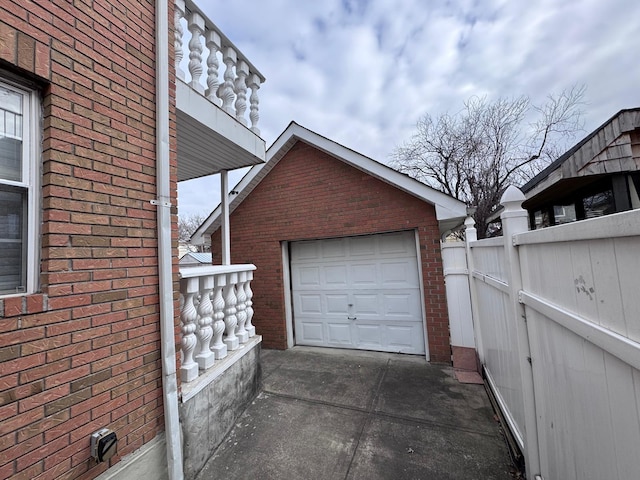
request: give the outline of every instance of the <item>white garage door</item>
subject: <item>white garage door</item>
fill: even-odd
[[[414,232],[400,232],[395,233],[324,240],[293,242],[291,246],[291,274],[295,336],[296,344],[419,354],[425,354],[424,332],[415,237]]]

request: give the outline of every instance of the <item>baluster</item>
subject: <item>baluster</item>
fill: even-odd
[[[235,81],[234,88],[236,95],[235,109],[236,113],[236,120],[245,126],[247,125],[247,121],[244,116],[247,108],[246,95],[247,86],[246,83],[246,79],[249,72],[248,66],[245,61],[240,61],[236,68],[236,74],[237,76]]]
[[[227,357],[227,347],[222,340],[222,338],[225,328],[224,318],[225,316],[224,311],[225,304],[222,293],[223,288],[226,284],[226,275],[222,274],[215,277],[215,284],[213,294],[213,317],[214,321],[213,328],[213,337],[211,349],[214,352],[216,359],[221,359]]]
[[[237,300],[235,292],[235,286],[237,282],[237,272],[227,274],[227,284],[224,289],[225,315],[224,321],[225,323],[225,335],[224,342],[230,352],[237,349],[239,345],[239,341],[235,334],[236,324],[237,326],[236,307]]]
[[[227,47],[223,54],[223,61],[226,67],[224,75],[224,83],[221,84],[218,90],[218,97],[222,99],[222,107],[224,111],[232,115],[234,114],[233,106],[234,94],[234,83],[235,75],[233,70],[237,61],[237,54],[231,47]]]
[[[188,383],[198,377],[198,365],[193,358],[194,351],[197,344],[197,338],[195,334],[197,327],[195,322],[198,316],[197,311],[194,305],[194,298],[198,292],[198,278],[181,279],[181,292],[184,298],[181,312],[182,330],[182,353],[181,380]]]
[[[251,129],[256,135],[260,135],[260,129],[258,128],[259,114],[259,102],[258,91],[260,87],[260,77],[256,74],[251,74],[248,81],[248,85],[251,90],[250,101],[250,111]]]
[[[200,93],[204,93],[204,88],[200,83],[200,79],[203,70],[202,61],[202,57],[203,47],[200,38],[203,35],[205,26],[205,20],[198,12],[192,12],[189,17],[188,22],[188,28],[192,35],[189,44],[189,71],[191,75],[191,80],[190,85],[192,88]]]
[[[200,346],[200,350],[195,359],[199,366],[200,370],[205,370],[211,367],[214,363],[215,357],[209,346],[213,333],[212,325],[213,319],[212,320],[213,307],[211,301],[211,295],[213,288],[214,280],[212,275],[208,275],[200,278],[200,302],[198,306],[198,322],[200,327],[198,330],[197,335]]]
[[[209,55],[207,59],[207,83],[208,87],[205,94],[208,99],[220,107],[221,101],[217,96],[217,91],[219,87],[219,83],[218,79],[219,75],[218,69],[219,65],[217,54],[221,47],[221,39],[218,33],[213,30],[208,30],[206,34],[206,45],[209,50]]]
[[[237,311],[236,315],[238,324],[237,322],[236,334],[240,343],[243,344],[247,342],[249,337],[245,327],[247,315],[246,310],[246,294],[244,288],[244,284],[246,281],[246,272],[239,272],[238,277],[238,283],[236,288],[237,304]]]
[[[253,279],[253,271],[247,271],[247,280],[245,283],[246,307],[247,319],[245,325],[245,329],[247,330],[249,337],[255,336],[255,328],[252,324],[252,320],[254,312],[252,306],[253,302],[252,301],[253,293],[250,286],[250,283]]]
[[[185,73],[180,66],[180,64],[183,58],[183,40],[184,31],[181,20],[185,17],[185,0],[175,0],[174,19],[174,46],[175,62],[176,74],[179,79],[184,80],[185,78]]]

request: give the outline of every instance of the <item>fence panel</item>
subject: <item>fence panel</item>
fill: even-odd
[[[522,193],[509,189],[504,195],[503,230],[508,237],[468,242],[467,250],[474,326],[479,354],[489,383],[516,439],[526,454],[528,478],[563,479],[617,479],[640,478],[640,246],[640,209],[530,232],[526,232],[526,213],[521,207]],[[472,220],[466,219],[470,238],[475,238]]]
[[[474,332],[471,311],[468,270],[467,266],[466,247],[463,241],[443,243],[441,248],[446,288],[448,311],[449,311],[451,343],[452,347],[460,347],[475,348]]]
[[[470,280],[476,293],[475,313],[478,319],[475,325],[482,340],[481,353],[486,375],[510,428],[521,448],[524,449],[524,435],[526,431],[524,416],[524,408],[520,365],[518,359],[516,324],[509,317],[509,289],[505,261],[504,240],[500,238],[492,238],[469,243],[473,267],[470,273]]]
[[[483,274],[503,282],[508,282],[508,276],[505,264],[504,241],[501,237],[499,238],[492,238],[480,240],[471,244],[474,249],[474,269]]]
[[[640,468],[640,292],[637,287],[640,276],[640,211],[633,211],[606,217],[517,235],[515,241],[518,246],[522,273],[521,299],[525,306],[533,372],[541,468],[544,478],[583,479],[618,479],[637,478]]]

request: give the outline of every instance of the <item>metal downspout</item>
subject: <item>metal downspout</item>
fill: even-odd
[[[171,235],[170,151],[169,146],[169,44],[168,21],[168,0],[156,0],[156,172],[157,206],[158,250],[162,375],[166,447],[168,474],[170,480],[183,480],[183,465],[178,406],[175,340]]]
[[[220,228],[221,232],[221,245],[222,249],[221,254],[222,265],[231,265],[230,250],[230,238],[229,207],[229,203],[228,172],[225,170],[220,171],[221,199],[221,224]]]

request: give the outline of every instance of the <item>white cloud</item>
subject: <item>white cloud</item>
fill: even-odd
[[[590,132],[621,108],[640,106],[640,67],[636,52],[640,29],[640,2],[633,0],[545,0],[533,2],[502,0],[429,1],[417,0],[328,0],[321,2],[302,2],[295,0],[234,0],[201,0],[198,4],[268,79],[260,91],[261,132],[269,146],[292,120],[377,160],[386,162],[393,149],[411,136],[416,121],[427,112],[433,115],[460,110],[463,101],[473,95],[494,97],[528,95],[535,102],[543,102],[546,96],[576,84],[586,84],[585,128]],[[199,188],[189,184],[187,188],[180,184],[180,211],[205,205],[215,206]]]

